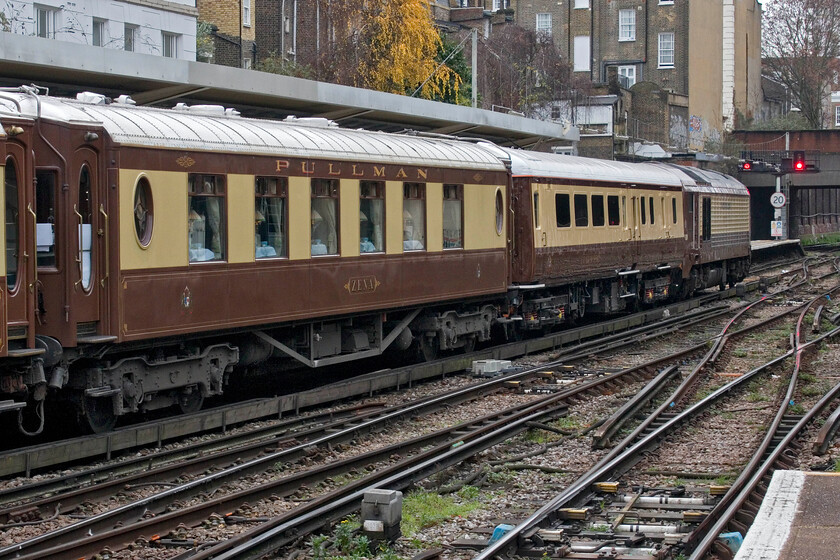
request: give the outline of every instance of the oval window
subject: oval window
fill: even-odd
[[[133,211],[135,230],[138,241],[143,248],[147,248],[152,238],[153,220],[153,204],[151,188],[149,182],[145,177],[141,177],[139,180],[135,189]]]
[[[7,286],[10,292],[14,290],[17,283],[19,263],[19,216],[17,176],[14,161],[11,157],[6,160],[5,175],[5,201],[6,223],[6,266]]]
[[[503,228],[504,222],[504,208],[503,197],[501,189],[497,189],[496,194],[495,204],[496,224],[496,229],[497,235],[502,235]]]

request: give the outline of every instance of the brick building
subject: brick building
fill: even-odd
[[[196,0],[201,21],[209,23],[213,26],[213,58],[209,61],[216,64],[235,67],[249,68],[253,65],[256,48],[255,21],[254,6],[256,0]]]
[[[636,94],[631,105],[641,111],[637,114],[628,111],[627,131],[657,129],[656,138],[639,137],[640,140],[654,140],[670,148],[702,150],[709,141],[719,141],[723,132],[735,127],[740,117],[752,118],[761,107],[760,52],[761,5],[755,0],[668,0],[646,2],[641,0],[511,0],[518,24],[551,35],[561,54],[573,63],[574,72],[597,83],[607,82],[613,72],[618,86]],[[652,104],[664,110],[658,113],[648,110]],[[645,99],[653,94],[656,99]]]

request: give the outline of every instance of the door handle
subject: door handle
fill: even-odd
[[[104,219],[105,254],[105,268],[103,276],[100,282],[101,286],[105,288],[105,282],[109,275],[109,220],[108,215],[105,211],[103,204],[100,204],[99,211]]]

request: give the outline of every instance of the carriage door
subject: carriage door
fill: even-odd
[[[26,163],[24,150],[19,146],[8,144],[5,156],[5,243],[7,307],[8,334],[13,346],[30,348],[34,348],[35,290],[34,282],[35,274],[35,256],[34,236],[24,234],[28,217],[26,184],[31,184],[31,169]]]
[[[104,231],[101,225],[101,215],[104,215],[104,199],[100,194],[97,171],[98,167],[97,154],[90,149],[82,149],[76,154],[71,181],[69,205],[72,207],[69,216],[73,226],[67,229],[72,233],[68,241],[67,270],[68,286],[72,293],[70,297],[72,316],[76,325],[77,338],[81,341],[99,334],[100,284],[102,273],[100,262]]]

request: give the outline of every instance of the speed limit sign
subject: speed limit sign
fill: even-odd
[[[775,192],[771,194],[770,200],[772,207],[777,208],[783,208],[786,203],[786,197],[784,193],[780,192]]]

